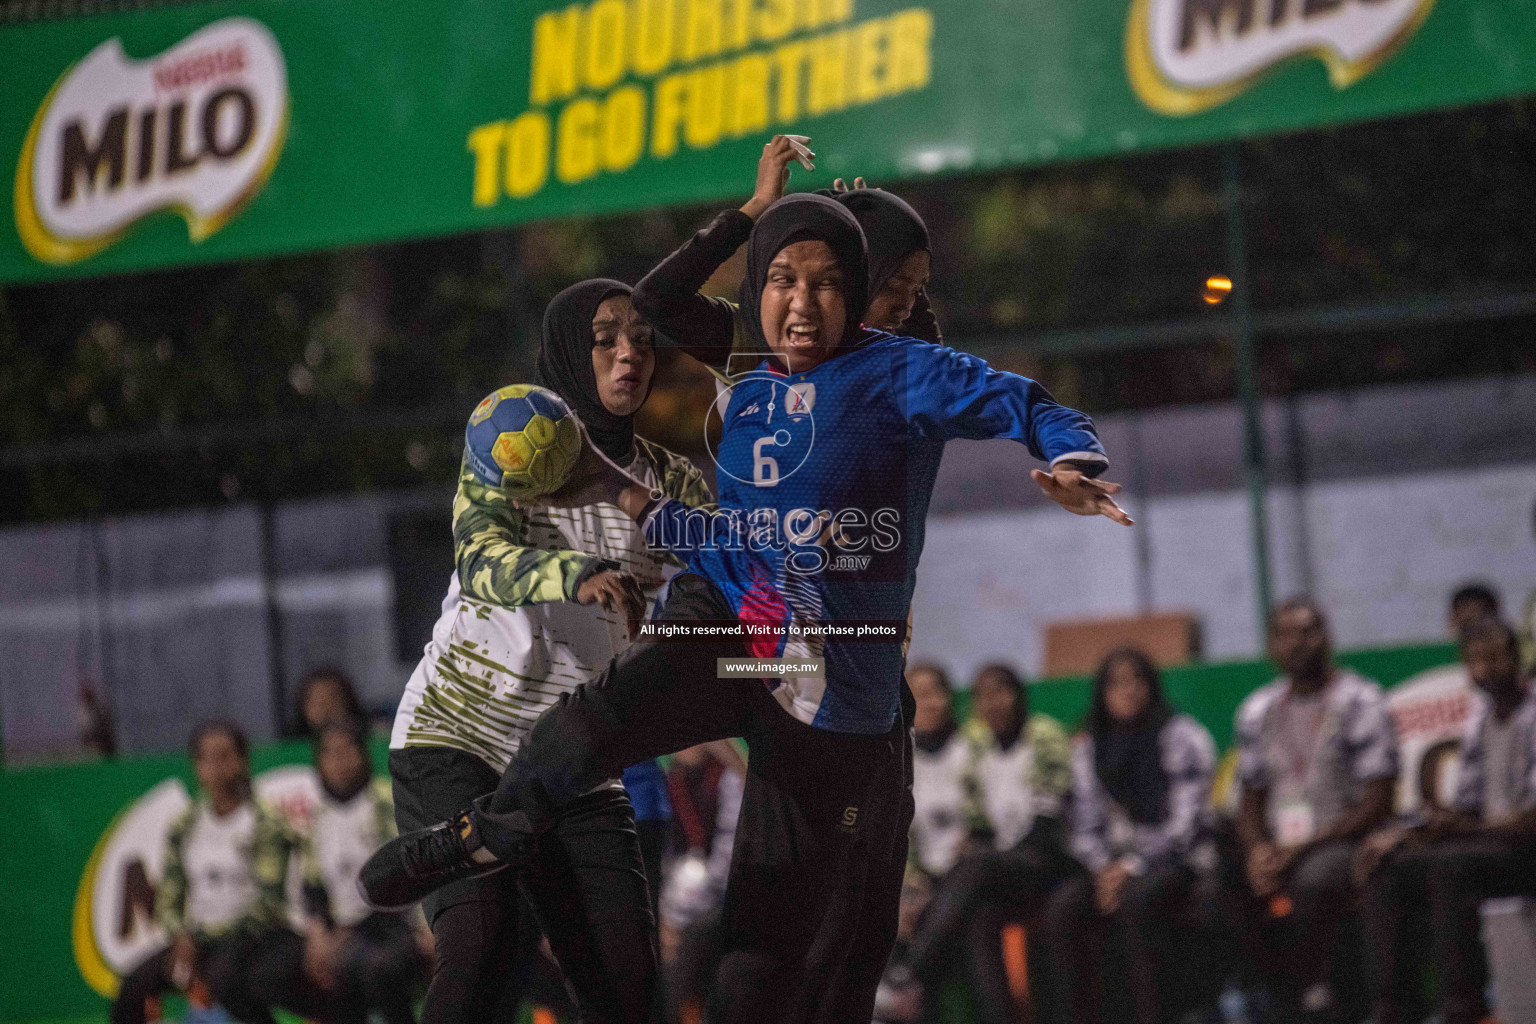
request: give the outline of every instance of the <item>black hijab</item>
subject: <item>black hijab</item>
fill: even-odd
[[[800,241],[819,240],[829,245],[844,274],[843,295],[846,315],[842,342],[847,345],[859,336],[865,306],[868,275],[865,237],[856,217],[839,202],[814,193],[796,193],[780,199],[761,215],[754,226],[748,242],[746,271],[741,285],[740,302],[746,327],[757,345],[768,348],[761,326],[761,299],[771,262],[783,248]]]
[[[535,383],[554,391],[576,412],[596,448],[621,467],[633,460],[633,416],[617,416],[606,409],[600,400],[591,354],[596,342],[592,327],[592,320],[602,302],[612,295],[631,295],[632,287],[614,279],[592,279],[572,285],[555,296],[547,306],[542,323],[542,337],[534,372]]]
[[[872,300],[912,252],[930,250],[929,233],[923,220],[908,203],[891,193],[876,189],[860,189],[836,194],[835,198],[854,214],[866,236],[869,267],[868,297]]]
[[[1109,795],[1139,824],[1156,824],[1166,820],[1169,812],[1168,799],[1170,783],[1162,762],[1160,734],[1174,713],[1163,693],[1160,675],[1151,660],[1139,649],[1126,648],[1111,652],[1100,666],[1095,676],[1088,727],[1093,740],[1096,773]],[[1125,723],[1114,720],[1106,707],[1104,697],[1112,665],[1128,660],[1148,683],[1149,697],[1146,707],[1134,721]]]

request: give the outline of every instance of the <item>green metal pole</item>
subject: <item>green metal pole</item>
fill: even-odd
[[[1268,534],[1266,458],[1247,266],[1238,142],[1223,145],[1223,174],[1227,221],[1228,257],[1232,287],[1230,299],[1238,390],[1243,415],[1246,482],[1249,495],[1251,530],[1251,547],[1260,651],[1265,649],[1269,615],[1273,597]]]

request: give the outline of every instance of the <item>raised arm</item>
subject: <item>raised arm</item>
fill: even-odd
[[[735,308],[728,300],[699,294],[700,287],[748,238],[754,222],[738,210],[727,210],[720,214],[652,270],[636,286],[632,297],[636,309],[665,341],[691,357],[715,369],[725,369],[735,338]]]
[[[736,306],[725,299],[701,295],[700,291],[713,273],[747,241],[756,218],[783,194],[788,181],[790,163],[797,162],[811,170],[813,154],[805,147],[806,137],[779,135],[766,144],[758,166],[754,195],[738,210],[725,210],[658,265],[637,284],[632,299],[636,309],[673,346],[714,369],[724,370],[736,339]]]

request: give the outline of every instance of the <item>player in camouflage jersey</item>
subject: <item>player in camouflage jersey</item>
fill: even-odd
[[[455,603],[484,622],[497,611],[558,603],[599,606],[600,614],[561,612],[562,624],[542,623],[546,629],[593,629],[604,662],[615,653],[602,646],[627,643],[627,617],[638,615],[646,593],[656,591],[668,562],[632,545],[636,532],[619,515],[594,508],[577,517],[564,510],[519,507],[498,488],[482,484],[466,462],[462,463],[453,519],[457,570],[444,610]],[[433,672],[417,672],[396,724],[396,747],[443,746],[462,749],[491,764],[508,764],[530,720],[552,701],[555,688],[537,685],[579,674],[582,666],[555,654],[544,680],[489,659],[482,643],[460,641],[438,646]],[[657,489],[691,505],[705,505],[711,496],[699,470],[687,459],[636,436],[634,463],[653,478]],[[485,678],[486,671],[517,679],[510,689],[499,690]]]
[[[395,723],[389,758],[400,828],[407,831],[448,818],[494,787],[539,714],[601,671],[626,647],[648,603],[677,566],[647,545],[635,522],[611,504],[559,509],[515,501],[477,477],[466,461],[453,507],[457,568],[431,641],[405,692]],[[537,865],[520,879],[589,1022],[645,1020],[654,986],[653,922],[631,807],[618,780],[607,780],[582,796],[580,811],[541,847]],[[631,418],[648,396],[654,361],[650,327],[634,313],[628,285],[597,279],[579,284],[557,295],[546,311],[535,381],[557,393],[577,412],[592,443],[659,492],[696,506],[711,499],[701,472],[685,459],[634,435]],[[518,948],[518,879],[508,872],[464,880],[437,892],[423,904],[437,943],[437,966],[422,1015],[426,1024],[465,1020],[511,1021],[522,992],[518,968],[528,950]]]

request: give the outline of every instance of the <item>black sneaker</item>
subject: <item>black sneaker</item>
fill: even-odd
[[[357,888],[365,903],[376,911],[397,911],[407,908],[435,890],[454,881],[484,876],[504,869],[509,865],[504,861],[475,859],[474,853],[482,848],[472,812],[466,811],[451,821],[399,835],[374,853],[359,872]]]

